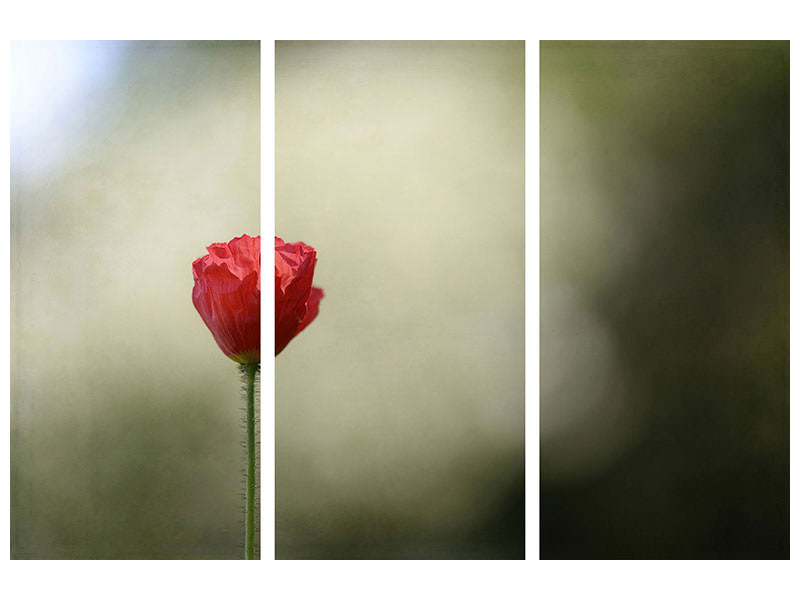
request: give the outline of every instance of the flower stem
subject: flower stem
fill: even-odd
[[[246,380],[246,394],[247,412],[246,417],[247,475],[246,498],[245,545],[245,559],[250,560],[255,559],[255,493],[256,489],[255,476],[256,453],[255,438],[255,380],[259,365],[255,364],[242,365],[242,371]]]

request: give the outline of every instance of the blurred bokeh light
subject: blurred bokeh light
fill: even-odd
[[[788,558],[788,284],[789,280],[788,177],[788,42],[541,42],[541,555],[545,558]]]
[[[259,233],[259,44],[255,42],[21,42],[12,44],[11,149],[11,236],[12,240],[11,553],[14,558],[240,558],[242,553],[241,469],[243,465],[240,383],[236,366],[220,352],[191,303],[191,264],[211,242],[225,241],[243,233]]]
[[[286,241],[303,240],[319,251],[315,283],[326,290],[318,319],[276,358],[276,552],[278,558],[522,558],[524,549],[524,48],[522,42],[278,42],[276,52],[276,231]]]

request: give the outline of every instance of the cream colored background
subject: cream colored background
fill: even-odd
[[[490,557],[518,553],[522,540],[523,483],[524,407],[524,43],[520,42],[278,42],[276,48],[276,229],[286,241],[302,240],[318,249],[315,283],[326,291],[318,319],[276,358],[276,539],[277,557]]]
[[[235,558],[241,554],[240,400],[237,368],[219,350],[191,303],[191,264],[209,243],[259,231],[259,46],[258,42],[74,43],[16,43],[12,45],[12,164],[11,219],[12,257],[11,534],[12,556],[20,558]]]

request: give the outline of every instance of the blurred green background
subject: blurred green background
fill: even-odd
[[[788,350],[789,272],[789,42],[542,42],[540,47],[541,291],[541,557],[551,558],[788,558],[789,490]]]
[[[276,234],[288,241],[303,240],[319,251],[315,283],[326,291],[318,318],[276,358],[276,557],[281,558],[523,558],[524,544],[524,43],[520,42],[277,42],[276,47]]]
[[[240,558],[243,544],[241,395],[238,369],[219,350],[191,303],[191,262],[206,251],[204,246],[245,233],[259,233],[259,42],[21,42],[12,44],[11,141],[11,328],[12,342],[11,445],[11,557],[16,558]]]

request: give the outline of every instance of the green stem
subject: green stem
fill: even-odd
[[[246,391],[247,413],[246,417],[247,453],[247,478],[246,501],[245,542],[245,559],[250,560],[255,559],[255,493],[256,489],[255,476],[256,453],[255,440],[255,380],[258,369],[258,364],[249,364],[241,366],[246,379]]]

